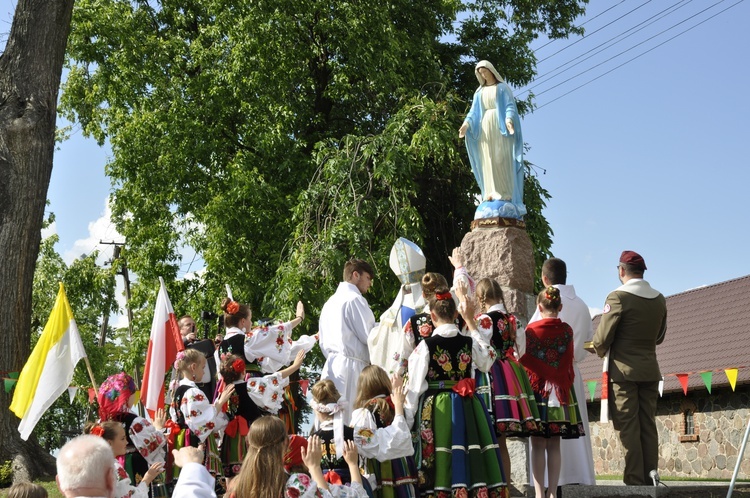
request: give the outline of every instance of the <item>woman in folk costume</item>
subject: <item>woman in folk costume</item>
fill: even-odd
[[[507,436],[526,437],[536,432],[539,415],[534,394],[525,369],[514,356],[517,324],[515,316],[507,312],[503,304],[502,290],[496,279],[484,278],[477,283],[476,295],[481,313],[475,318],[479,333],[495,348],[498,356],[490,371],[490,389],[488,399],[484,399],[494,421],[506,477],[511,476],[511,463],[506,440]],[[478,385],[488,377],[480,374],[476,376]]]
[[[414,451],[411,434],[404,415],[405,392],[403,386],[403,379],[396,376],[391,380],[383,369],[374,364],[363,369],[358,381],[358,390],[351,421],[354,432],[354,440],[361,456],[367,458],[365,468],[376,496],[380,498],[414,498],[416,494],[417,473],[413,457]]]
[[[221,354],[233,354],[239,356],[245,361],[248,374],[254,377],[261,377],[265,374],[274,373],[292,362],[298,351],[303,350],[307,352],[313,347],[316,341],[315,336],[303,336],[295,342],[291,337],[292,330],[304,320],[305,315],[303,302],[297,302],[295,318],[291,321],[273,325],[264,325],[252,328],[252,314],[249,306],[237,302],[225,297],[220,306],[224,312],[224,323],[226,327],[226,332],[217,350],[217,364],[221,363]]]
[[[311,335],[304,335],[295,341],[291,338],[293,329],[303,321],[305,317],[303,302],[297,302],[295,318],[288,322],[269,325],[268,324],[252,328],[252,314],[249,306],[237,302],[229,298],[224,298],[221,307],[224,312],[225,335],[216,352],[216,363],[220,365],[222,355],[233,354],[242,358],[245,362],[247,373],[246,377],[261,377],[266,374],[273,374],[292,362],[299,351],[307,352],[315,345],[317,338]],[[287,386],[284,399],[286,405],[282,410],[282,417],[287,425],[288,431],[293,432],[294,428],[293,416],[295,409],[291,391]],[[223,389],[223,382],[219,382],[217,393]]]
[[[459,138],[466,137],[466,145],[473,173],[480,188],[483,203],[478,208],[474,218],[486,218],[496,216],[521,219],[527,212],[523,202],[523,184],[525,167],[523,161],[523,142],[520,120],[515,100],[511,90],[490,62],[483,60],[476,65],[475,74],[480,85],[474,95],[470,110],[459,130]]]
[[[573,365],[574,349],[572,328],[557,317],[562,307],[560,293],[557,288],[551,286],[540,292],[537,299],[537,306],[543,318],[526,326],[526,350],[520,360],[528,372],[530,381],[539,407],[541,421],[538,433],[531,437],[532,453],[532,467],[536,498],[555,498],[561,463],[560,448],[560,438],[576,438],[584,432],[573,389],[574,374]],[[544,484],[545,468],[547,472],[549,486],[545,494]]]
[[[136,415],[130,411],[135,398],[136,387],[132,377],[123,372],[108,377],[100,386],[97,398],[99,406],[100,422],[113,421],[123,424],[127,441],[127,450],[120,462],[127,473],[131,483],[137,487],[151,466],[158,463],[164,464],[166,455],[166,439],[162,433],[165,423],[165,416],[163,410],[158,410],[153,424],[147,419]]]
[[[461,310],[470,334],[463,335],[455,324],[457,312],[455,302],[446,285],[436,289],[435,298],[430,303],[431,320],[436,327],[430,336],[421,341],[409,358],[409,375],[406,405],[408,411],[417,411],[416,427],[421,438],[416,457],[418,465],[420,492],[421,496],[462,497],[506,497],[508,492],[493,424],[482,401],[475,395],[472,362],[482,371],[487,372],[496,360],[496,352],[476,330],[473,304],[461,293]]]
[[[210,401],[196,384],[196,380],[202,379],[206,365],[206,357],[196,349],[188,349],[177,354],[174,367],[183,377],[174,393],[172,404],[170,409],[171,419],[179,426],[171,431],[170,436],[171,445],[175,450],[185,446],[197,447],[201,444],[205,444],[205,464],[210,473],[221,476],[222,468],[218,448],[218,442],[219,432],[227,426],[228,418],[222,410],[234,391],[232,384],[222,392],[214,404]],[[175,469],[172,477],[177,477],[180,473]]]
[[[299,351],[295,360],[291,366],[273,374],[258,378],[245,379],[245,362],[239,357],[235,355],[225,355],[219,370],[226,385],[234,385],[234,393],[229,399],[226,407],[226,413],[230,420],[224,431],[224,436],[221,448],[221,455],[224,477],[229,478],[234,476],[238,473],[247,449],[247,443],[246,438],[251,424],[257,419],[267,413],[277,414],[282,405],[284,394],[284,388],[289,385],[288,377],[293,373],[299,370],[304,358],[304,351]]]

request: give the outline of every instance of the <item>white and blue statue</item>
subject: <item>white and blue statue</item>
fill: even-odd
[[[465,138],[472,170],[481,191],[481,202],[475,213],[475,219],[498,217],[521,219],[527,213],[523,201],[524,169],[523,156],[523,142],[520,120],[515,100],[511,90],[490,62],[483,60],[476,65],[475,74],[480,84],[474,95],[470,110],[459,130],[459,138]]]

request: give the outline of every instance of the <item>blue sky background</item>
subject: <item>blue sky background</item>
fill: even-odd
[[[745,1],[660,1],[626,0],[611,3],[593,0],[588,7],[585,38],[536,43],[540,76],[605,42],[652,21],[652,16],[663,15],[661,19],[565,73],[534,88],[539,108],[522,121],[524,137],[531,149],[526,157],[537,166],[541,183],[552,195],[545,213],[554,231],[553,253],[567,261],[570,281],[590,307],[601,308],[607,293],[618,285],[615,268],[621,250],[632,249],[642,254],[648,266],[646,278],[666,295],[750,274],[746,213],[750,204],[745,191],[750,181],[747,153],[750,100],[747,89],[750,5]],[[118,239],[105,204],[111,186],[103,171],[110,151],[85,138],[75,126],[72,135],[57,151],[48,197],[57,220],[53,229],[61,236],[57,249],[69,261],[96,248],[104,251],[103,261],[112,251],[98,240]],[[551,87],[653,36],[653,39],[555,88]],[[14,4],[3,3],[0,31],[7,34]],[[192,262],[192,252],[184,261],[182,272],[198,270],[201,262]],[[704,20],[700,25],[657,48],[657,45]],[[646,54],[603,76],[608,71],[649,50]],[[567,95],[562,95],[596,77],[595,81]],[[492,61],[502,75],[502,61]]]

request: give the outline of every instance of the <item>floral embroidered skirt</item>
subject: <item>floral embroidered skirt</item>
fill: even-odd
[[[489,401],[490,414],[495,422],[495,428],[498,435],[525,437],[537,432],[540,416],[535,397],[526,372],[522,365],[512,360],[506,359],[499,359],[493,365],[489,373]],[[487,375],[477,371],[476,377],[478,384],[482,384]],[[479,386],[478,391],[484,389]]]
[[[557,406],[550,406],[549,397],[536,393],[535,396],[539,410],[541,421],[539,425],[539,430],[532,435],[546,437],[561,437],[564,439],[574,439],[579,437],[585,435],[585,432],[576,398],[574,389],[571,387],[567,404],[553,403]]]
[[[367,460],[367,467],[369,472],[375,475],[377,483],[377,487],[374,494],[378,498],[415,498],[416,494],[417,474],[415,462],[413,457],[405,457],[383,462],[380,462],[373,458]]]
[[[450,388],[455,382],[440,383],[430,383],[430,387],[421,400],[418,416],[419,442],[416,449],[420,495],[429,498],[504,498],[508,496],[508,488],[504,477],[494,428],[483,403],[476,395],[462,396],[446,388]]]

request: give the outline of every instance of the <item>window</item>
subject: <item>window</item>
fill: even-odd
[[[689,411],[684,412],[684,435],[694,435],[694,420],[692,411],[688,410]]]
[[[685,409],[683,412],[683,434],[679,437],[680,442],[695,442],[699,441],[699,435],[695,433],[694,416],[694,409]]]

